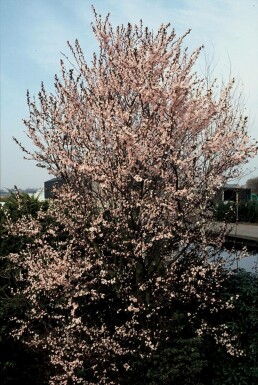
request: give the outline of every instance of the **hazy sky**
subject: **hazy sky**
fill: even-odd
[[[16,185],[21,188],[30,187],[42,187],[44,181],[51,178],[44,170],[36,167],[35,162],[23,160],[23,154],[12,139],[13,135],[28,147],[32,146],[26,136],[22,120],[28,116],[28,110],[26,102],[26,90],[29,89],[32,95],[36,95],[43,80],[48,91],[52,91],[54,74],[59,72],[59,61],[62,52],[68,54],[67,39],[71,42],[78,38],[89,61],[96,46],[90,24],[93,20],[91,5],[94,5],[98,13],[104,15],[111,12],[111,22],[116,25],[129,22],[138,23],[141,18],[146,26],[156,30],[160,24],[170,22],[179,35],[191,28],[192,32],[185,42],[191,50],[205,44],[205,53],[209,60],[213,59],[214,73],[217,77],[227,79],[231,72],[243,86],[247,113],[250,117],[249,134],[258,140],[258,0],[1,0],[1,26],[1,173],[0,186],[10,188]],[[258,156],[249,163],[249,169],[257,168],[253,173],[245,177],[242,181],[258,175]],[[200,71],[204,71],[204,54],[199,66]]]

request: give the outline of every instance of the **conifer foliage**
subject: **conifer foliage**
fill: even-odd
[[[177,346],[182,350],[182,342],[188,338],[188,348],[202,333],[209,333],[232,354],[242,354],[234,346],[234,336],[228,334],[223,325],[213,324],[213,314],[232,306],[231,300],[223,296],[223,283],[227,275],[218,249],[223,241],[223,232],[210,232],[212,212],[209,208],[214,193],[227,179],[238,175],[239,166],[256,153],[258,145],[252,144],[246,132],[247,120],[233,98],[234,80],[218,89],[216,82],[209,84],[193,71],[201,49],[190,54],[182,47],[188,32],[180,38],[168,25],[162,25],[155,34],[141,24],[122,26],[113,29],[108,17],[103,19],[95,13],[94,33],[99,45],[99,52],[94,54],[92,62],[87,63],[77,40],[74,46],[69,44],[75,66],[68,70],[61,61],[61,78],[56,77],[54,94],[47,94],[43,84],[37,101],[28,97],[30,116],[25,122],[28,134],[36,148],[35,152],[24,151],[52,174],[66,182],[56,193],[57,198],[51,203],[47,212],[39,212],[37,218],[25,216],[14,223],[9,223],[10,233],[29,238],[26,248],[18,253],[13,253],[9,256],[19,267],[20,290],[29,302],[28,310],[23,319],[16,320],[18,325],[14,335],[30,346],[47,351],[52,364],[51,385],[88,384],[123,384],[135,382],[137,377],[133,370],[137,365]],[[175,357],[175,353],[167,353],[166,357]],[[182,325],[178,325],[178,319],[184,319]],[[197,364],[193,362],[195,374]],[[167,383],[173,383],[172,376]]]

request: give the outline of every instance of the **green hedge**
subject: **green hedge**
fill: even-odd
[[[243,222],[258,223],[258,201],[251,201],[247,202],[240,202],[237,208],[236,203],[230,202],[228,203],[220,202],[216,205],[215,210],[215,218],[217,221],[236,222],[236,221]],[[237,216],[237,210],[238,208],[238,219]]]

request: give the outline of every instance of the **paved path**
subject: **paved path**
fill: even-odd
[[[240,223],[237,224],[233,223],[229,223],[228,222],[227,227],[229,231],[229,236],[237,238],[247,239],[252,240],[258,243],[258,224]],[[220,226],[223,224],[219,222],[215,222],[215,227]]]
[[[251,239],[257,242],[258,242],[258,224],[240,223],[237,224],[233,223],[228,223],[227,226],[229,233],[232,237],[236,237],[246,239]],[[218,222],[215,222],[215,228],[218,226],[222,226],[222,223]]]
[[[230,235],[245,239],[252,239],[258,241],[258,225],[250,224],[246,224],[242,223],[236,224],[238,225],[231,223],[233,224],[229,224],[229,227],[232,227],[232,230],[230,231]]]
[[[228,223],[227,226],[226,244],[232,245],[233,244],[235,248],[246,246],[248,250],[258,252],[258,224],[238,223],[237,225],[234,223]],[[217,233],[219,232],[219,227],[224,225],[220,222],[214,222],[213,225],[214,232]]]

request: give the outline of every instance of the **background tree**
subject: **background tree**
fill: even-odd
[[[256,177],[254,178],[248,179],[246,183],[246,187],[251,189],[252,193],[257,194],[258,194],[258,177]]]
[[[104,20],[96,14],[93,30],[99,44],[99,54],[94,54],[91,66],[86,63],[78,41],[70,47],[74,58],[74,68],[67,70],[61,61],[62,79],[56,77],[55,94],[47,94],[42,84],[38,102],[28,97],[30,116],[26,121],[27,133],[37,148],[34,153],[26,152],[53,175],[63,179],[65,183],[57,192],[57,198],[45,214],[42,210],[35,218],[26,216],[15,222],[9,222],[9,234],[30,239],[25,250],[10,255],[11,260],[20,267],[21,292],[26,296],[30,305],[25,317],[17,321],[20,325],[14,334],[30,346],[46,350],[55,369],[49,384],[124,384],[136,381],[139,371],[137,363],[142,362],[144,381],[148,381],[146,362],[154,362],[155,357],[166,357],[166,365],[173,366],[165,383],[176,383],[178,379],[176,346],[178,351],[185,347],[185,358],[190,350],[196,353],[193,362],[186,361],[185,384],[197,383],[192,374],[200,373],[205,363],[198,350],[198,337],[208,332],[233,355],[242,353],[233,347],[234,335],[225,334],[224,325],[214,321],[214,313],[232,307],[232,299],[223,294],[223,283],[228,277],[219,253],[223,240],[223,229],[215,235],[210,225],[213,215],[209,208],[209,203],[217,189],[228,179],[239,175],[239,166],[256,153],[258,145],[251,143],[246,131],[247,119],[234,101],[234,81],[232,80],[218,91],[215,82],[209,85],[193,71],[200,49],[189,55],[182,47],[185,36],[177,38],[174,30],[163,24],[155,35],[142,25],[112,28],[108,17]],[[42,232],[42,220],[46,217],[51,218]]]

